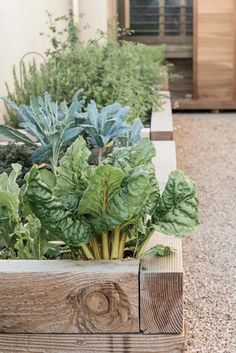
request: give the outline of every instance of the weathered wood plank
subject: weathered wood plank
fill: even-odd
[[[0,333],[118,333],[139,332],[139,260],[121,261],[79,261],[53,260],[42,261],[0,260]]]
[[[152,237],[147,245],[146,251],[157,244],[167,245],[174,249],[174,253],[169,256],[165,257],[146,258],[141,261],[140,276],[140,328],[144,334],[175,333],[181,333],[183,330],[183,278],[182,251],[181,240],[177,238],[172,237],[156,232]]]
[[[67,353],[149,353],[184,353],[184,334],[176,335],[154,335],[148,336],[141,334],[123,335],[119,334],[113,335],[87,334],[50,334],[52,335],[46,334],[24,334],[12,335],[0,334],[0,353]]]
[[[153,141],[154,145],[156,149],[156,156],[153,158],[153,162],[155,167],[157,179],[159,183],[161,191],[163,191],[169,175],[172,171],[176,169],[176,153],[175,142],[173,141]]]
[[[158,140],[173,140],[173,131],[172,110],[170,96],[170,92],[168,91],[161,91],[160,94],[162,97],[162,110],[160,111],[153,111],[151,117],[151,140],[155,141]]]

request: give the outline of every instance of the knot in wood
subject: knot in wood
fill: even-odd
[[[97,314],[100,314],[108,312],[109,308],[109,300],[105,294],[101,292],[97,291],[95,291],[93,292],[88,294],[86,300],[87,307],[92,311]]]
[[[127,296],[119,285],[119,284],[111,282],[102,282],[97,283],[89,284],[77,293],[77,298],[78,303],[77,308],[77,324],[80,332],[114,332],[119,331],[120,328],[130,320],[131,313],[130,310],[130,304]]]

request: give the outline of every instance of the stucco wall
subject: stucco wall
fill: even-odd
[[[31,51],[36,51],[43,54],[48,47],[48,39],[44,36],[39,35],[40,32],[47,32],[47,17],[46,10],[58,16],[68,13],[69,8],[74,8],[77,17],[79,12],[84,14],[82,24],[89,24],[89,28],[83,30],[80,34],[82,40],[87,40],[93,37],[98,28],[104,31],[107,31],[108,2],[113,0],[0,0],[0,65],[0,95],[6,95],[5,82],[8,82],[11,89],[13,87],[12,70],[14,64],[19,72],[19,64],[20,60],[25,53]],[[0,102],[0,122],[4,111],[3,102]]]

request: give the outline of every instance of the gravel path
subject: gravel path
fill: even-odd
[[[188,329],[187,345],[186,352],[191,353],[236,353],[235,339],[236,335],[236,304],[235,300],[236,290],[235,284],[236,250],[236,114],[175,114],[174,119],[175,132],[174,137],[176,141],[178,168],[183,170],[195,180],[198,186],[198,193],[200,201],[201,225],[192,237],[184,240],[185,290],[185,317]]]

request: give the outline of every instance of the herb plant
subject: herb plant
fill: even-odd
[[[133,121],[138,115],[144,123],[153,106],[159,106],[158,87],[163,82],[164,46],[150,46],[123,41],[108,41],[106,45],[100,43],[100,38],[86,44],[79,41],[73,21],[73,16],[71,13],[68,17],[64,16],[55,19],[49,14],[49,28],[51,32],[50,38],[52,46],[46,52],[45,62],[38,67],[33,61],[28,66],[23,65],[21,81],[17,76],[14,68],[13,72],[15,87],[13,92],[8,91],[8,97],[17,104],[29,104],[31,96],[37,97],[43,95],[46,90],[54,101],[65,101],[70,105],[74,92],[82,87],[88,101],[95,100],[99,109],[118,100],[123,105],[132,107],[127,116],[127,121]],[[5,119],[9,125],[18,126],[18,117],[14,109],[7,105],[7,115]],[[57,24],[64,20],[69,22],[63,32],[67,37],[67,41],[63,40],[62,32],[58,29]],[[158,89],[154,94],[154,88]]]
[[[114,149],[112,153],[97,166],[89,165],[88,161],[90,153],[83,138],[79,137],[69,148],[62,159],[55,175],[49,172],[44,176],[36,166],[32,167],[27,179],[25,197],[34,215],[40,220],[42,227],[69,246],[88,259],[122,259],[127,249],[131,251],[133,257],[143,257],[145,245],[155,229],[167,234],[178,236],[185,236],[192,232],[198,223],[198,203],[196,195],[196,188],[193,182],[180,171],[175,171],[171,173],[163,194],[160,194],[154,168],[151,161],[155,154],[155,149],[151,141],[144,138],[135,145]],[[159,247],[152,249],[153,253],[166,254],[171,249],[164,249]]]

